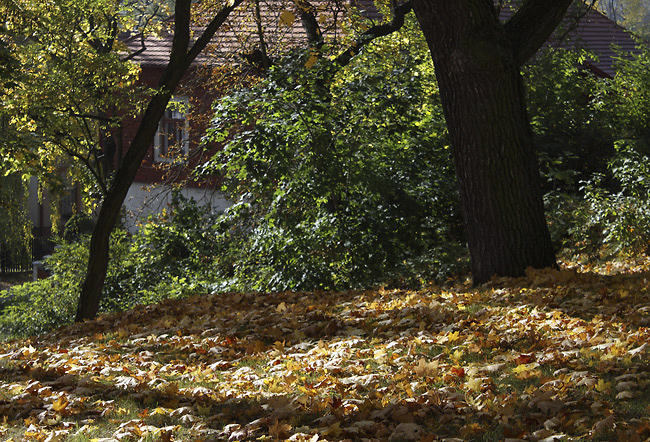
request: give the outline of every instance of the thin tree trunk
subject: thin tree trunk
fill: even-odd
[[[228,16],[244,0],[235,0],[217,14],[190,48],[190,16],[191,0],[176,0],[174,37],[169,62],[158,84],[158,92],[149,102],[135,136],[121,162],[116,172],[111,185],[103,200],[91,238],[86,276],[82,286],[75,321],[81,321],[94,318],[98,311],[109,261],[110,243],[110,235],[120,215],[122,204],[140,166],[154,138],[159,122],[174,91],[192,62],[212,38]]]
[[[525,102],[525,93],[519,70],[518,54],[504,27],[499,21],[491,0],[414,0],[413,7],[427,40],[434,62],[447,126],[450,133],[471,259],[471,269],[475,285],[484,282],[495,276],[521,276],[528,267],[540,268],[556,266],[555,256],[544,214],[539,173]]]

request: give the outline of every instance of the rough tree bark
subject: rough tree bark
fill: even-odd
[[[205,47],[230,14],[243,0],[233,0],[214,17],[197,40],[190,47],[190,24],[191,0],[175,0],[175,21],[172,48],[168,64],[158,83],[157,91],[148,104],[134,138],[116,171],[110,187],[103,200],[91,238],[87,270],[81,290],[75,321],[81,321],[94,318],[98,310],[109,261],[109,241],[111,233],[119,217],[121,208],[129,188],[133,181],[137,171],[152,142],[158,127],[158,122],[162,117],[173,92],[179,84],[183,76],[196,57]]]
[[[506,25],[500,22],[493,0],[412,0],[412,6],[426,38],[434,62],[444,112],[451,139],[471,259],[471,268],[474,284],[480,284],[495,276],[522,276],[528,267],[540,268],[557,266],[554,251],[545,219],[539,173],[525,101],[525,92],[519,69],[522,63],[532,56],[547,39],[561,20],[572,0],[526,0]]]

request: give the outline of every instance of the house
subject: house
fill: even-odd
[[[171,203],[172,189],[180,185],[180,192],[185,198],[194,200],[200,204],[209,205],[214,211],[224,210],[229,204],[218,191],[216,182],[198,182],[190,178],[191,170],[204,159],[203,155],[207,154],[199,144],[206,128],[211,107],[216,94],[205,87],[201,80],[208,74],[201,71],[202,63],[206,63],[205,56],[186,74],[183,82],[172,99],[161,121],[153,142],[130,188],[124,203],[125,213],[122,224],[133,233],[143,221],[151,214],[159,213]],[[166,65],[171,46],[171,38],[148,38],[144,41],[140,41],[139,36],[129,36],[124,40],[128,47],[138,54],[131,60],[140,66],[140,83],[154,88]],[[125,146],[135,134],[139,119],[128,119],[124,123],[124,134]]]
[[[638,43],[634,36],[599,11],[584,4],[578,6],[571,8],[563,21],[548,42],[550,46],[567,49],[581,49],[586,50],[596,55],[597,59],[589,59],[585,61],[584,66],[598,76],[604,78],[613,78],[615,74],[615,62],[618,55],[617,50],[622,54],[638,54]],[[506,5],[500,12],[500,21],[507,21],[513,14],[513,10]]]
[[[294,46],[306,47],[307,36],[298,18],[298,6],[292,1],[278,0],[274,8],[258,19],[252,2],[246,7],[236,10],[214,38],[211,45],[201,54],[187,73],[159,124],[159,130],[131,186],[124,203],[125,210],[124,225],[131,231],[135,231],[148,215],[159,212],[171,203],[171,189],[177,184],[182,183],[181,194],[217,211],[225,210],[230,204],[218,191],[216,179],[211,183],[197,182],[189,178],[191,170],[214,152],[205,152],[205,146],[198,146],[212,115],[212,102],[225,91],[211,89],[208,78],[212,71],[234,66],[241,71],[245,82],[248,75],[256,75],[264,67],[265,61]],[[123,40],[132,56],[130,60],[141,67],[140,81],[147,86],[155,86],[167,63],[171,50],[172,36],[164,31],[158,36],[125,35]],[[326,12],[327,19],[320,22],[328,36],[336,38],[341,25],[331,18],[336,14]],[[136,120],[126,124],[125,139],[133,138],[137,124]],[[272,36],[259,37],[258,25],[274,31]],[[294,15],[290,21],[286,14],[290,9]],[[231,78],[225,82],[238,80]]]

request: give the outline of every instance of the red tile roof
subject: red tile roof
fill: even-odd
[[[590,8],[585,12],[581,13],[575,10],[569,12],[563,23],[549,41],[550,44],[558,47],[574,49],[584,49],[594,53],[598,59],[591,59],[586,62],[587,67],[593,70],[597,75],[611,77],[615,76],[615,60],[618,56],[613,47],[619,47],[622,54],[633,54],[638,52],[637,43],[633,35],[598,11]],[[502,21],[507,21],[513,14],[512,10],[505,8],[501,13],[500,17]]]
[[[214,36],[210,45],[198,61],[202,62],[219,63],[226,60],[241,59],[240,54],[248,54],[259,47],[259,38],[257,34],[257,24],[254,19],[253,2],[246,2],[232,13],[229,18]],[[268,54],[271,58],[288,47],[305,46],[307,35],[300,21],[298,8],[293,0],[262,0],[262,26],[266,31],[272,28],[273,32],[265,32],[264,36]],[[137,53],[131,60],[144,66],[158,67],[166,66],[171,49],[172,37],[169,32],[164,32],[159,36],[149,36],[142,41],[142,35],[123,35],[122,40],[131,54]],[[324,35],[331,39],[341,38],[341,20],[344,10],[336,10],[338,2],[315,2],[319,24]],[[201,28],[196,28],[194,32],[199,33]],[[365,3],[369,0],[356,0]],[[292,13],[283,16],[288,11]]]
[[[570,13],[564,23],[564,27],[568,32],[558,31],[549,44],[567,48],[582,48],[594,52],[599,59],[589,60],[587,64],[596,73],[602,76],[614,76],[614,60],[617,56],[611,45],[619,46],[623,53],[635,53],[637,44],[633,36],[627,31],[596,10],[590,9],[576,21]],[[196,62],[203,63],[222,63],[226,60],[240,60],[239,56],[244,53],[249,53],[259,46],[251,8],[239,8],[231,17],[213,39],[213,43]],[[307,37],[298,17],[294,1],[284,0],[267,0],[266,6],[267,12],[263,14],[263,27],[267,29],[272,28],[276,31],[265,35],[269,55],[272,57],[289,45],[300,45],[304,47]],[[145,66],[158,67],[166,66],[171,48],[171,35],[163,32],[162,37],[149,36],[144,41],[144,50],[133,56],[132,60]],[[329,10],[326,15],[328,20],[320,25],[328,29],[330,38],[337,38],[336,31],[341,24],[333,22],[337,11]],[[131,53],[141,51],[143,42],[140,35],[125,35],[123,39]],[[370,0],[356,0],[355,4],[369,12],[376,21],[382,17],[371,7]],[[296,20],[289,25],[281,20],[281,14],[285,11],[293,11]],[[501,11],[501,20],[506,21],[514,13],[507,7]]]

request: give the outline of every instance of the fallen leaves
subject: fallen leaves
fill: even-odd
[[[0,349],[0,414],[4,420],[0,432],[4,439],[53,442],[79,435],[98,441],[153,440],[167,442],[184,440],[209,441],[281,440],[310,442],[344,440],[435,441],[492,440],[528,441],[579,440],[647,440],[650,436],[650,405],[648,353],[650,304],[647,269],[617,270],[615,277],[575,271],[530,271],[526,278],[496,280],[480,288],[432,289],[414,292],[384,290],[340,293],[231,294],[203,296],[153,305],[79,324],[36,339],[4,343]]]

